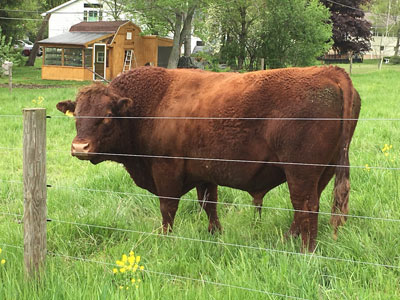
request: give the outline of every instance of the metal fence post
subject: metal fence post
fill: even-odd
[[[24,215],[23,219],[24,227],[24,261],[26,273],[30,277],[36,274],[39,275],[39,271],[44,268],[45,264],[46,250],[46,222],[47,218],[46,195],[47,194],[46,187],[46,110],[42,108],[37,108],[33,109],[23,109],[24,120],[23,139],[23,170],[24,192]]]

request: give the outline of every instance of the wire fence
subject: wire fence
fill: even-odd
[[[400,265],[389,264],[385,264],[342,258],[325,256],[312,253],[306,253],[282,250],[257,246],[253,246],[219,241],[208,240],[179,236],[171,234],[163,234],[152,232],[119,228],[114,227],[90,224],[68,221],[52,218],[48,218],[48,221],[77,226],[82,226],[101,229],[119,231],[164,238],[209,244],[232,247],[249,250],[256,250],[270,253],[274,253],[317,259],[347,263],[362,265],[366,266],[381,267],[393,269],[400,269]],[[22,217],[22,215],[20,214],[5,212],[0,212],[0,215],[5,215]]]
[[[75,154],[96,155],[118,157],[145,158],[168,159],[174,159],[194,161],[226,162],[233,163],[247,163],[258,164],[281,165],[301,166],[314,167],[332,167],[360,169],[392,170],[400,170],[400,167],[392,167],[357,165],[324,164],[317,163],[295,162],[269,161],[257,160],[231,159],[216,158],[196,157],[179,156],[159,155],[136,154],[118,153],[91,152],[74,152]],[[71,153],[65,150],[55,149],[51,149],[47,152],[70,154]],[[9,150],[22,151],[22,148],[6,147],[0,147],[0,150]]]
[[[392,218],[371,216],[348,214],[344,214],[331,212],[317,211],[302,210],[290,208],[280,207],[276,207],[261,205],[263,206],[241,203],[228,202],[218,201],[213,201],[205,199],[177,198],[179,197],[164,197],[162,198],[180,201],[191,202],[199,202],[201,206],[208,203],[229,206],[249,208],[268,210],[272,210],[290,212],[297,212],[315,214],[329,216],[338,216],[348,218],[354,218],[364,220],[372,220],[379,221],[396,222],[394,223],[400,222],[400,219]],[[82,191],[122,195],[128,196],[143,197],[151,198],[155,199],[159,199],[159,196],[150,194],[138,193],[122,192],[111,190],[94,189],[55,185],[50,183],[47,187],[56,189]],[[0,182],[12,183],[17,184],[23,184],[23,181],[11,180],[6,180],[0,179]]]
[[[157,271],[143,269],[145,270],[140,271],[152,275],[158,275],[175,279],[185,280],[205,284],[213,285],[221,287],[233,288],[250,292],[261,293],[266,295],[284,298],[290,299],[309,300],[306,298],[299,297],[278,293],[272,292],[264,290],[260,290],[247,287],[223,283],[205,279],[201,279],[184,276],[168,273]],[[113,267],[119,267],[118,265],[101,261],[68,255],[63,254],[50,251],[46,251],[48,256],[56,256],[64,258],[71,259],[88,263],[100,264],[101,265]],[[0,243],[4,247],[9,247],[14,249],[23,250],[24,248],[20,246],[13,245],[2,243]]]

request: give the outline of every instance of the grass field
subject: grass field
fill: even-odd
[[[48,251],[46,272],[39,283],[25,281],[22,250],[7,245],[23,246],[23,227],[18,216],[4,214],[23,214],[22,172],[22,117],[0,117],[0,246],[5,263],[0,265],[0,299],[224,299],[283,299],[293,297],[308,299],[400,299],[400,170],[376,169],[368,167],[400,168],[400,121],[360,120],[353,139],[350,154],[351,165],[361,167],[351,169],[350,214],[381,218],[386,220],[349,218],[345,226],[340,229],[337,242],[333,240],[328,215],[320,215],[317,251],[313,256],[299,254],[300,239],[285,240],[284,236],[294,216],[291,211],[264,209],[262,221],[254,222],[253,208],[229,204],[252,204],[250,196],[243,192],[227,188],[220,188],[219,201],[229,203],[219,205],[218,209],[224,230],[222,234],[210,235],[207,231],[207,218],[194,201],[181,201],[172,236],[191,238],[197,241],[149,234],[158,232],[161,221],[158,200],[134,185],[125,170],[116,163],[106,162],[95,166],[71,157],[69,153],[71,141],[75,135],[74,122],[71,118],[52,118],[47,120],[47,165],[48,181],[53,187],[48,189],[48,217],[57,220],[48,223]],[[400,118],[400,67],[386,66],[380,72],[371,68],[372,64],[361,64],[354,68],[353,81],[362,98],[361,119],[382,118]],[[74,98],[78,89],[76,85],[63,88],[31,89],[15,88],[11,95],[7,88],[0,88],[0,115],[20,115],[23,108],[35,106],[47,107],[47,115],[62,116],[54,107],[59,100]],[[135,285],[130,284],[126,273],[113,274],[113,263],[132,250],[140,256],[144,271],[135,273]],[[276,208],[291,208],[287,185],[282,185],[269,193],[263,205]],[[330,212],[333,185],[331,181],[321,197],[321,212]],[[132,230],[137,232],[130,232],[70,223],[77,223]],[[15,78],[24,78],[26,67],[15,70]],[[183,197],[187,199],[197,199],[193,191]],[[66,256],[77,257],[97,262],[82,261]],[[232,286],[214,285],[206,281],[221,283]],[[37,100],[39,96],[45,98],[40,105]],[[242,248],[234,245],[246,245],[254,248]],[[155,272],[184,276],[175,277]],[[220,244],[202,242],[198,240],[216,242]],[[36,78],[33,83],[40,84],[40,80]],[[382,151],[387,143],[389,150]],[[253,289],[244,290],[231,286]],[[204,280],[196,281],[182,277]]]

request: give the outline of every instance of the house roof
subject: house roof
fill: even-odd
[[[110,35],[110,32],[69,32],[49,38],[39,41],[39,44],[55,44],[76,45],[85,45],[91,42]]]
[[[40,14],[43,16],[47,15],[48,14],[58,10],[71,4],[80,0],[71,0],[69,1],[64,3],[49,10],[44,13]]]
[[[108,21],[86,22],[81,22],[72,26],[71,25],[70,32],[100,32],[115,33],[118,31],[119,27],[130,21],[125,20],[123,21]]]

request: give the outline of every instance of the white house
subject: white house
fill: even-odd
[[[48,36],[49,38],[69,32],[71,26],[84,21],[92,22],[97,21],[116,21],[112,14],[117,10],[109,5],[109,4],[115,1],[93,0],[70,0],[42,14],[43,17],[47,14],[51,14],[48,27]],[[119,20],[131,20],[136,23],[128,14],[120,13],[118,17]],[[192,50],[194,49],[199,38],[192,36],[191,42]],[[169,38],[173,38],[171,35]]]
[[[49,21],[48,31],[48,37],[50,38],[68,32],[72,25],[85,21],[91,22],[94,21],[114,21],[113,12],[117,11],[108,5],[111,1],[93,0],[70,0],[42,14],[42,15],[51,14]],[[126,14],[120,13],[118,17],[120,21],[130,19]]]
[[[390,36],[386,37],[377,35],[374,35],[371,40],[371,50],[364,54],[364,58],[367,59],[371,59],[380,58],[381,54],[383,56],[393,56],[395,52],[395,48],[397,41],[397,37]]]

